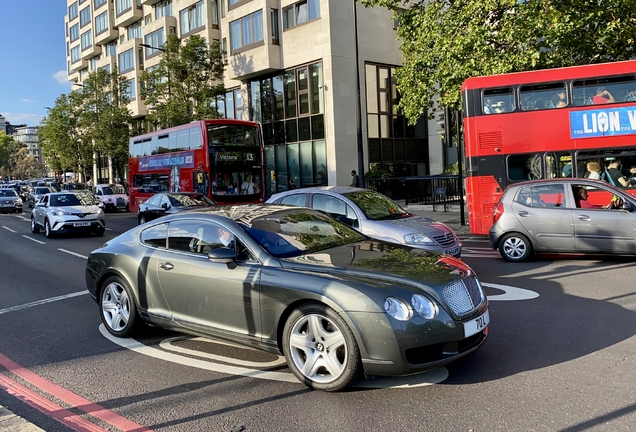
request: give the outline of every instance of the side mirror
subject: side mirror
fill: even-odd
[[[228,263],[233,262],[237,259],[237,255],[235,251],[225,247],[221,247],[212,250],[208,252],[208,258],[211,262]]]
[[[631,211],[632,209],[632,207],[630,203],[624,200],[623,199],[622,209],[624,210]]]
[[[353,220],[342,215],[338,215],[335,219],[349,226],[353,226],[354,225],[354,221]]]
[[[39,201],[35,203],[36,206],[40,207],[44,207],[47,205],[43,202],[39,202]]]
[[[168,210],[170,208],[168,203],[164,203],[160,206],[165,210]]]

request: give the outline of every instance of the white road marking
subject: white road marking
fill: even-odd
[[[65,249],[59,248],[57,250],[71,255],[79,257],[79,258],[88,259],[88,257]]]
[[[526,300],[533,299],[539,297],[539,294],[533,291],[525,289],[503,285],[495,284],[491,283],[481,282],[482,285],[488,287],[493,288],[504,291],[504,294],[500,294],[496,295],[488,296],[488,301],[505,301]]]
[[[88,291],[84,290],[84,291],[77,292],[65,295],[54,297],[33,302],[4,309],[0,310],[0,315],[6,313],[20,310],[40,305],[75,297],[82,295],[88,294]]]
[[[99,331],[105,338],[122,347],[138,353],[169,362],[230,375],[236,375],[282,382],[301,384],[291,372],[272,372],[222,364],[185,357],[147,346],[133,339],[124,339],[115,337],[108,332],[103,324],[99,324]],[[399,377],[378,377],[374,379],[355,382],[351,387],[374,388],[412,388],[437,384],[447,379],[449,374],[447,369],[442,367],[423,373]],[[240,363],[237,359],[219,356],[183,349],[194,356],[209,358],[216,357],[228,363]],[[176,339],[187,339],[180,337],[167,339],[159,345],[165,348]],[[214,343],[219,342],[201,338],[195,338]],[[176,351],[177,347],[171,346],[171,350]],[[263,364],[251,362],[253,364]]]
[[[18,232],[5,226],[3,226],[1,227],[13,233],[17,233]]]
[[[45,242],[35,239],[26,235],[22,235],[22,237],[23,237],[37,243],[42,244],[46,244]]]
[[[111,228],[105,228],[105,230],[112,231],[114,230]]]
[[[30,219],[25,217],[26,216],[18,215],[14,215],[14,217],[27,221],[31,222],[30,221]]]

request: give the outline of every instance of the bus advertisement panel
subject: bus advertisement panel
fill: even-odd
[[[158,192],[196,192],[204,194],[221,205],[240,203],[260,203],[264,201],[264,191],[263,142],[260,124],[256,122],[226,119],[199,121],[130,138],[129,173],[130,211],[137,211],[139,204]]]
[[[598,177],[619,187],[630,188],[636,184],[631,167],[636,165],[636,61],[619,62],[469,78],[462,86],[463,121],[466,163],[466,198],[471,232],[475,234],[488,234],[492,221],[493,211],[505,188],[512,183],[532,179],[563,177]],[[622,177],[618,177],[615,170],[607,170],[616,161]]]

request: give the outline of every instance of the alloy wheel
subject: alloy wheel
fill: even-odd
[[[101,304],[104,321],[112,331],[119,332],[125,330],[130,319],[130,300],[126,291],[123,286],[116,282],[112,282],[104,288],[101,298]]]

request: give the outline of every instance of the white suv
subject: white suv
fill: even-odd
[[[105,227],[104,212],[86,196],[68,192],[50,193],[45,195],[37,201],[31,215],[31,231],[36,234],[43,228],[48,239],[55,234],[79,232],[90,232],[100,236],[104,235]]]

